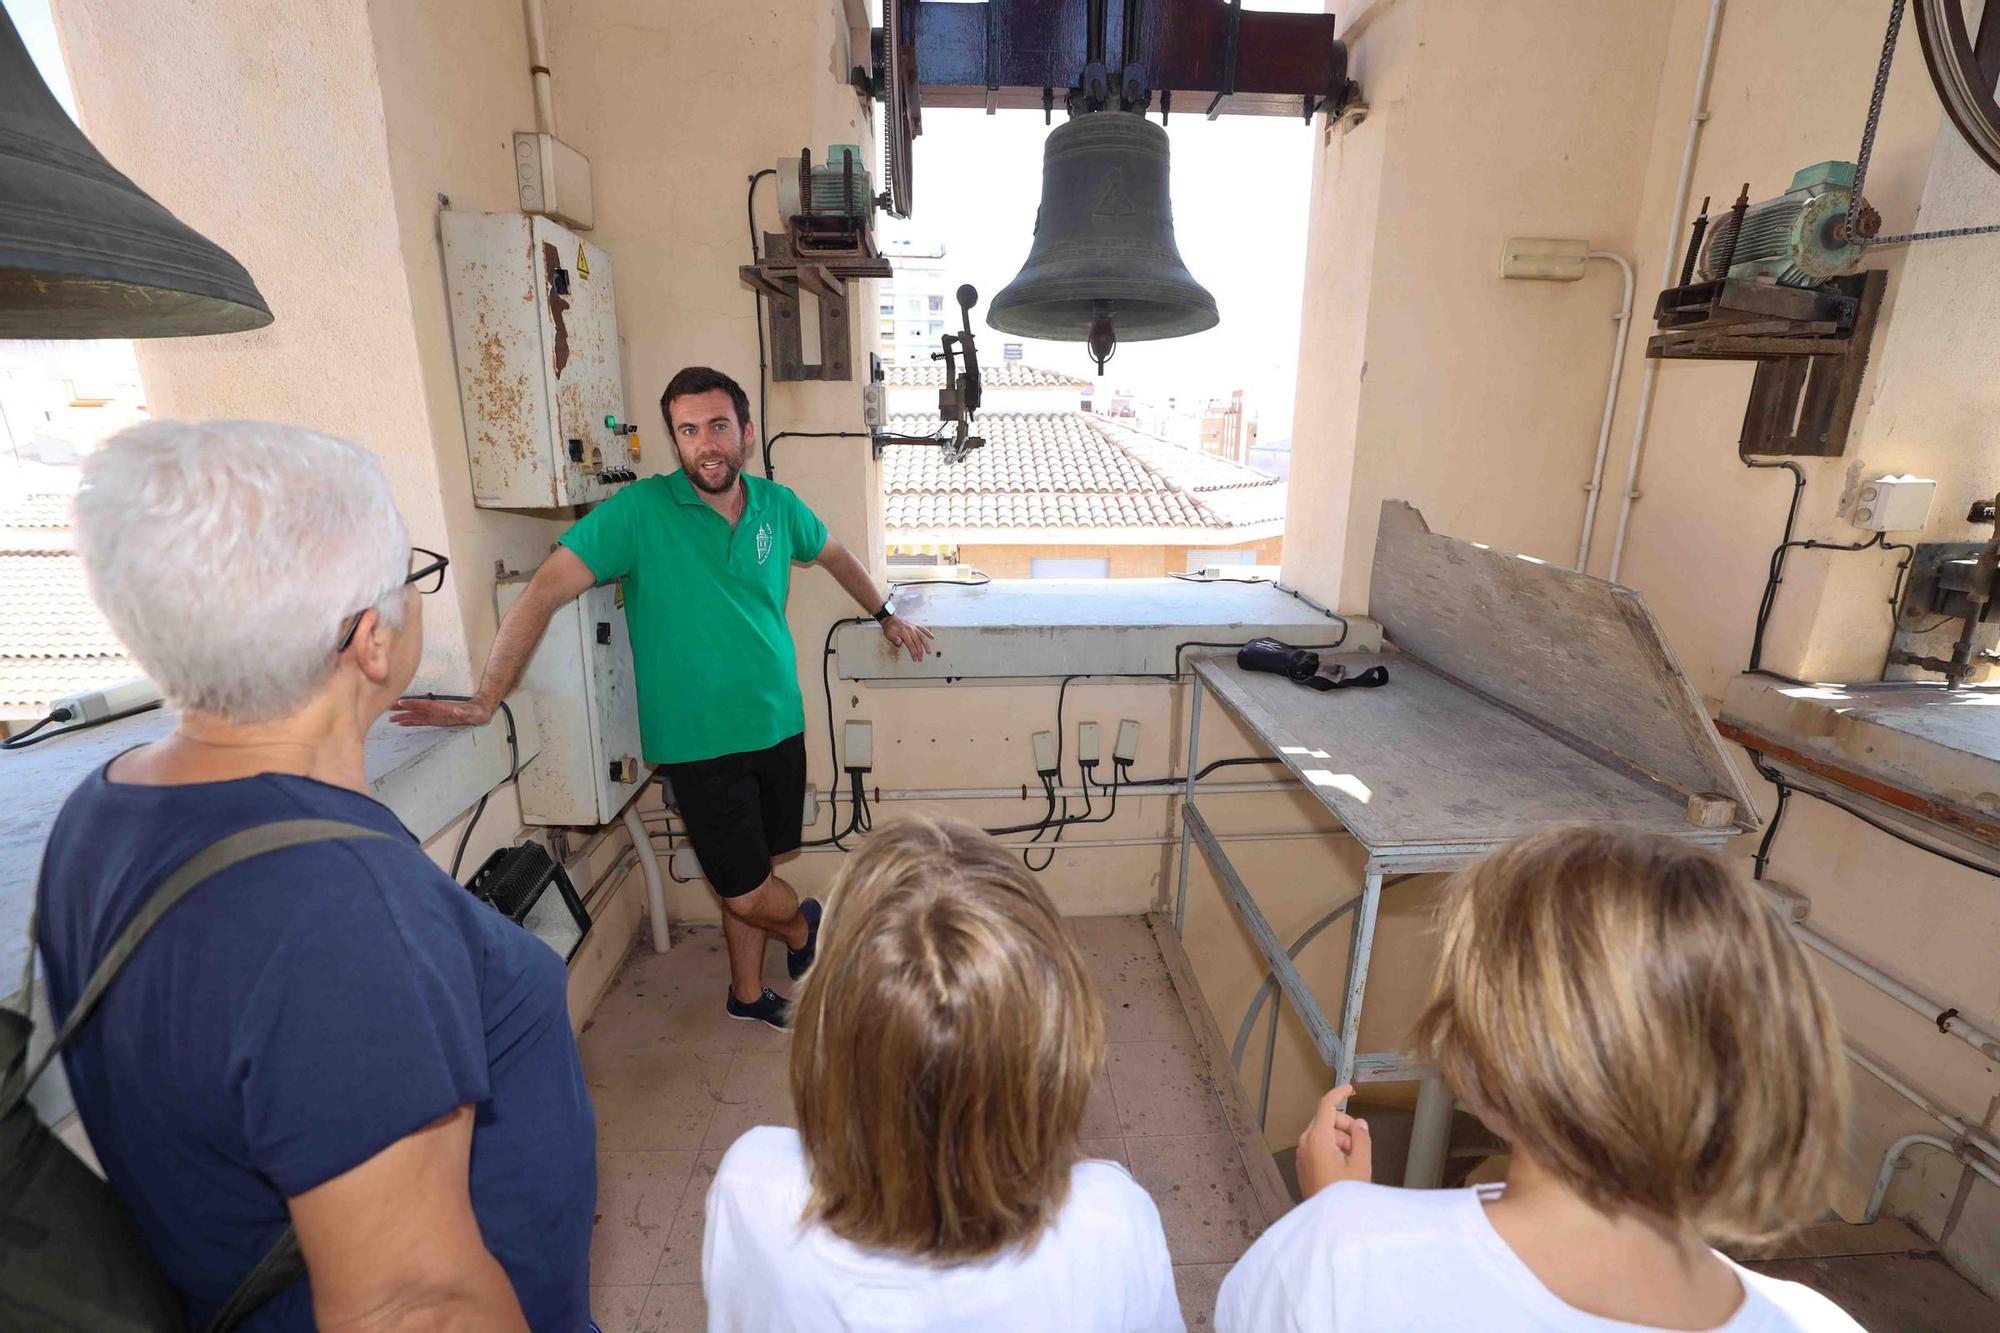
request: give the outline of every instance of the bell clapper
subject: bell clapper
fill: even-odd
[[[1088,329],[1086,340],[1088,353],[1096,365],[1098,373],[1102,377],[1107,362],[1114,355],[1117,348],[1117,337],[1109,302],[1100,300],[1094,303],[1094,317]]]

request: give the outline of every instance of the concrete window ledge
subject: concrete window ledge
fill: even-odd
[[[163,737],[172,729],[175,715],[163,709],[0,756],[0,808],[8,812],[0,825],[0,979],[0,991],[11,991],[26,952],[28,920],[44,844],[66,798],[86,777],[121,752]],[[373,794],[393,811],[420,841],[428,841],[509,775],[511,762],[504,716],[483,727],[466,729],[412,729],[379,721],[367,737],[366,769]],[[518,697],[510,701],[516,719],[521,763],[525,764],[539,751],[540,733],[532,703]]]
[[[882,684],[939,684],[955,680],[1033,679],[1079,674],[1169,676],[1185,665],[1176,646],[1190,641],[1232,644],[1265,635],[1297,646],[1378,652],[1382,641],[1379,626],[1363,617],[1333,618],[1271,584],[1223,580],[1210,582],[1164,579],[998,580],[976,587],[907,583],[895,593],[898,611],[934,632],[934,652],[918,664],[896,655],[873,624],[844,626],[834,638],[839,676]]]

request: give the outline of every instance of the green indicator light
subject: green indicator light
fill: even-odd
[[[606,415],[604,419],[604,423],[607,428],[615,429],[617,425],[617,421],[614,415]]]

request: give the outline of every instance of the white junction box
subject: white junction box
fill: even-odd
[[[637,478],[639,437],[627,423],[610,256],[548,217],[446,210],[440,215],[459,384],[476,505],[487,508],[554,508],[599,501],[618,485]]]
[[[842,766],[844,771],[872,771],[872,723],[866,720],[847,720],[843,727],[842,752],[843,756]]]
[[[524,822],[536,825],[588,826],[611,823],[651,773],[642,760],[635,677],[629,634],[617,584],[596,587],[556,611],[523,676],[519,689],[534,700],[541,731],[541,753],[519,775],[519,794]],[[500,583],[495,590],[499,613],[504,616],[526,583]]]
[[[514,133],[516,180],[522,212],[548,215],[577,230],[589,230],[595,224],[589,161],[582,153],[550,134],[523,131]]]
[[[1937,489],[1937,481],[1913,476],[1888,475],[1861,483],[1855,493],[1852,521],[1856,527],[1869,531],[1887,532],[1920,531],[1926,526]]]

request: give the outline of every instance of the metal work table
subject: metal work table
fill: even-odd
[[[1397,651],[1346,654],[1322,660],[1322,667],[1386,665],[1391,679],[1385,688],[1313,691],[1278,675],[1243,670],[1228,653],[1189,655],[1193,674],[1175,927],[1184,927],[1192,852],[1198,848],[1271,971],[1244,1024],[1245,1035],[1270,987],[1294,1008],[1335,1083],[1423,1080],[1406,1184],[1437,1184],[1452,1104],[1446,1088],[1400,1052],[1359,1053],[1357,1043],[1380,898],[1389,874],[1453,872],[1517,836],[1571,821],[1604,821],[1705,845],[1717,845],[1755,825],[1754,811],[1711,723],[1636,592],[1585,575],[1431,533],[1412,507],[1386,503],[1371,589],[1371,612]],[[1288,948],[1271,927],[1202,812],[1199,781],[1202,708],[1209,696],[1233,714],[1341,824],[1366,853],[1362,888]],[[1307,939],[1350,910],[1355,916],[1337,1031],[1291,960]],[[1264,1101],[1268,1103],[1271,1052],[1266,1048]]]

